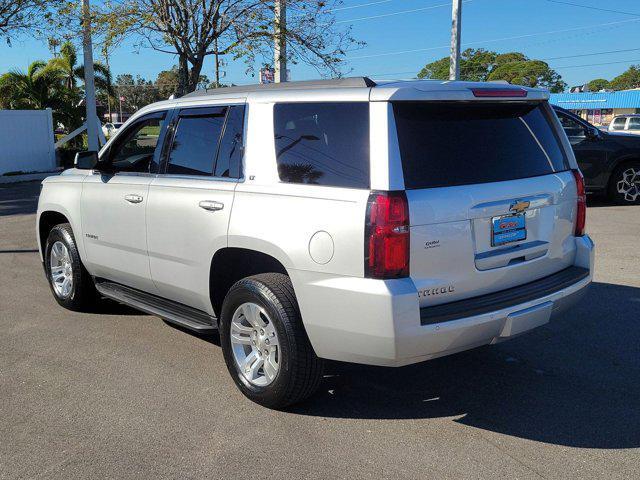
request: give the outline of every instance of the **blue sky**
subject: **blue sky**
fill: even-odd
[[[576,85],[598,77],[610,79],[626,70],[631,64],[640,64],[640,0],[560,0],[579,5],[614,11],[604,11],[557,3],[546,0],[467,0],[463,5],[463,47],[486,48],[501,52],[520,51],[532,58],[544,59],[559,72],[569,85]],[[345,26],[353,24],[353,36],[368,43],[365,47],[348,55],[345,71],[351,69],[351,74],[383,78],[411,78],[428,62],[448,55],[451,15],[450,0],[344,0],[343,9],[336,12],[336,18]],[[126,73],[138,74],[153,80],[158,72],[177,63],[175,56],[143,48],[138,53],[131,43],[126,43],[113,53],[110,64],[115,74]],[[0,72],[15,68],[24,69],[31,61],[50,58],[46,43],[33,40],[14,41],[12,47],[0,43]],[[225,83],[255,83],[255,79],[245,74],[245,65],[240,61],[226,67]],[[318,78],[318,74],[313,68],[303,65],[293,65],[290,70],[294,80]],[[212,59],[205,63],[203,73],[213,78]],[[626,50],[622,52],[593,55],[589,54]],[[364,17],[379,17],[360,20]]]

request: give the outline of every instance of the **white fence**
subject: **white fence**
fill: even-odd
[[[45,172],[54,170],[56,166],[53,123],[51,109],[45,110],[0,110],[0,175],[9,172]]]

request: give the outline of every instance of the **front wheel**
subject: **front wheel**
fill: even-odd
[[[62,306],[70,310],[83,311],[88,309],[97,301],[97,295],[93,281],[81,261],[72,230],[70,224],[66,223],[53,227],[49,233],[44,250],[45,270],[52,292],[57,302]]]
[[[609,195],[612,201],[619,204],[640,204],[640,161],[633,161],[620,166],[616,168],[612,175],[609,187]]]
[[[226,296],[222,308],[220,323],[220,336],[226,365],[236,384],[245,396],[257,403],[270,408],[282,408],[301,401],[310,396],[317,390],[321,379],[323,363],[315,354],[303,327],[298,306],[289,277],[276,273],[268,273],[245,278],[233,285]]]

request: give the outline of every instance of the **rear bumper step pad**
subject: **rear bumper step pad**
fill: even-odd
[[[478,315],[506,308],[550,295],[572,285],[589,276],[589,269],[573,266],[554,274],[538,280],[522,285],[497,292],[445,304],[421,308],[420,313],[421,326],[445,322]]]

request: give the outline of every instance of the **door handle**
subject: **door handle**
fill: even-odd
[[[135,204],[140,203],[143,201],[143,197],[139,195],[131,194],[125,195],[125,200],[131,203]]]
[[[199,207],[209,211],[218,211],[223,209],[224,208],[224,204],[220,202],[208,200],[204,200],[206,201],[200,201],[199,203]]]

